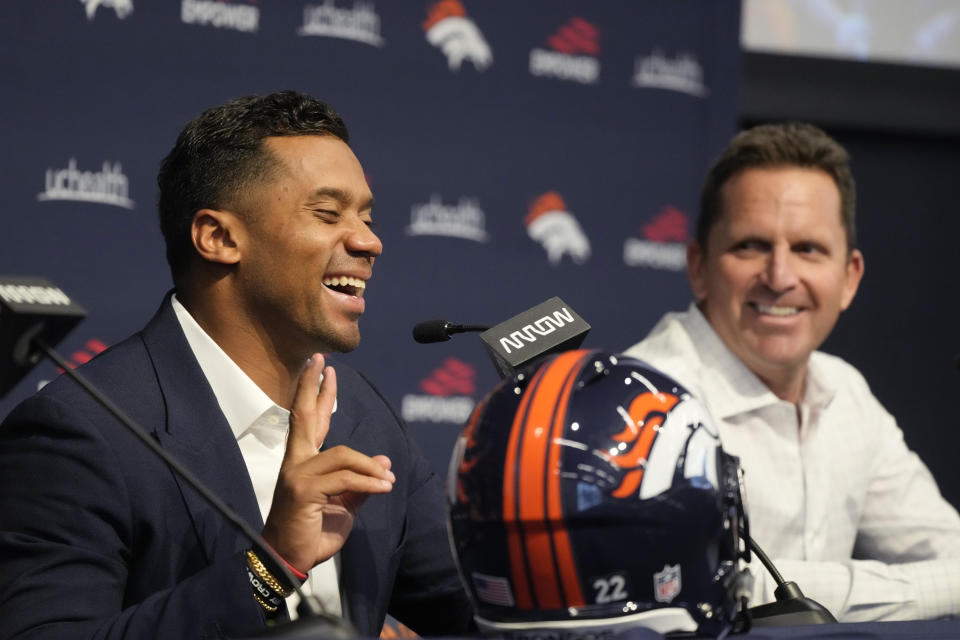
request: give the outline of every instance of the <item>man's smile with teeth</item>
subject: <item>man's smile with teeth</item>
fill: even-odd
[[[749,305],[761,314],[777,316],[788,316],[797,314],[800,310],[798,307],[788,306],[780,306],[766,305],[751,302]]]
[[[350,276],[336,276],[332,277],[327,277],[323,278],[322,283],[326,286],[334,290],[348,295],[359,296],[364,292],[366,285],[365,280]]]

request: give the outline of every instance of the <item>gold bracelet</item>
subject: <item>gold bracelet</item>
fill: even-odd
[[[257,601],[264,609],[268,613],[277,613],[278,607],[270,605],[261,598],[257,593],[252,593]]]
[[[251,550],[246,551],[248,563],[255,572],[266,584],[270,588],[284,598],[290,595],[290,591],[282,586],[280,582],[272,575],[255,553]]]

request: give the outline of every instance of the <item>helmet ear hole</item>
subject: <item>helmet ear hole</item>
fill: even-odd
[[[626,626],[648,626],[660,632],[685,631],[714,636],[729,630],[740,606],[740,530],[746,527],[737,459],[724,453],[712,418],[681,384],[642,362],[626,356],[583,350],[551,355],[501,382],[478,406],[463,432],[451,463],[448,483],[450,540],[466,588],[474,603],[480,629],[507,636],[549,630],[565,636]]]

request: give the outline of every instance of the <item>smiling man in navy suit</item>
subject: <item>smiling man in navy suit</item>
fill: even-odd
[[[468,629],[472,615],[451,559],[445,533],[442,488],[389,404],[360,374],[343,365],[329,366],[322,353],[352,351],[360,342],[358,320],[365,310],[364,291],[382,246],[372,227],[373,198],[342,121],[326,104],[292,91],[235,100],[207,111],[187,125],[160,169],[160,219],[175,287],[146,328],[86,365],[83,372],[243,516],[262,527],[262,536],[329,611],[349,618],[364,635],[377,635],[387,611],[422,634],[458,634]],[[207,638],[251,635],[285,614],[289,588],[277,567],[251,549],[251,545],[70,380],[58,379],[11,412],[0,431],[0,638]]]

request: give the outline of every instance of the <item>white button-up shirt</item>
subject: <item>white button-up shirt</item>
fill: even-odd
[[[188,343],[212,389],[221,409],[237,440],[253,486],[262,518],[266,522],[285,448],[290,412],[275,404],[217,344],[199,325],[174,295],[170,301],[187,339]],[[307,594],[313,593],[320,601],[326,612],[340,616],[343,611],[338,585],[339,567],[339,554],[308,571],[308,579],[301,588]],[[296,618],[296,607],[300,598],[292,593],[287,600],[288,609],[292,618]]]
[[[727,348],[694,304],[685,313],[667,313],[645,339],[626,351],[676,379],[703,402],[717,422],[724,450],[739,457],[745,474],[746,503],[752,537],[771,558],[785,579],[795,581],[807,595],[825,606],[841,620],[924,619],[960,614],[960,516],[941,496],[927,467],[907,448],[896,422],[874,397],[860,373],[839,358],[815,351],[810,359],[803,398],[798,406],[780,399]],[[756,578],[752,604],[772,601],[775,585],[755,558],[750,569]]]

